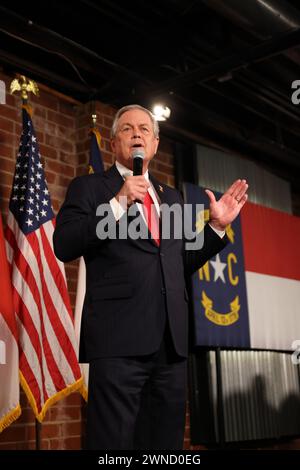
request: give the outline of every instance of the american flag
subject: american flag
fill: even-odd
[[[76,356],[77,347],[72,314],[63,264],[54,256],[52,238],[55,222],[55,218],[40,156],[37,140],[28,108],[23,105],[23,126],[10,200],[6,234],[6,244],[8,256],[12,271],[13,294],[16,313],[19,339],[19,362],[21,383],[38,420],[42,421],[49,406],[70,393],[82,387],[81,371]]]

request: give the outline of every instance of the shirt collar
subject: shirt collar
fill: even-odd
[[[133,176],[133,171],[129,169],[119,162],[117,160],[116,163],[115,161],[116,167],[122,177],[124,178],[128,176]],[[148,169],[143,175],[148,182],[149,180],[149,174]]]

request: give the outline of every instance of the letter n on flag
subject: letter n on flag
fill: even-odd
[[[0,385],[0,433],[14,421],[18,418],[21,413],[19,401],[19,366],[17,336],[17,329],[13,304],[12,291],[8,262],[7,261],[1,215],[0,218],[0,283],[1,287],[0,306]]]
[[[67,288],[63,264],[55,258],[52,241],[55,220],[35,133],[28,107],[23,106],[23,131],[21,136],[9,206],[8,222],[5,233],[8,257],[12,272],[13,296],[17,322],[19,342],[19,362],[21,383],[37,419],[41,422],[49,406],[70,393],[82,388],[82,377],[76,354],[77,347],[72,313]]]

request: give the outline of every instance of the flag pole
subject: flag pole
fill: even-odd
[[[35,417],[35,450],[41,450],[41,426],[42,426],[40,422]]]
[[[10,89],[10,93],[12,94],[16,92],[20,91],[22,102],[22,107],[28,107],[28,93],[32,92],[39,97],[39,90],[35,81],[29,80],[23,75],[19,75],[11,82]],[[41,450],[41,423],[35,417],[35,450]]]

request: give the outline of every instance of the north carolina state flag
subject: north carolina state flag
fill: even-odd
[[[282,350],[290,350],[294,341],[300,339],[300,218],[292,216],[283,212],[247,202],[240,215],[226,230],[230,243],[217,256],[210,260],[193,276],[192,281],[195,336],[195,345]],[[202,188],[189,184],[184,184],[185,202],[194,204],[205,204],[205,220],[209,220],[208,205],[208,198]],[[217,198],[222,196],[215,192]]]
[[[3,234],[2,219],[0,215],[0,286],[1,290],[0,297],[0,386],[0,432],[20,416],[21,411],[19,401],[19,366],[18,355],[17,330],[12,298],[12,288],[11,284]]]

